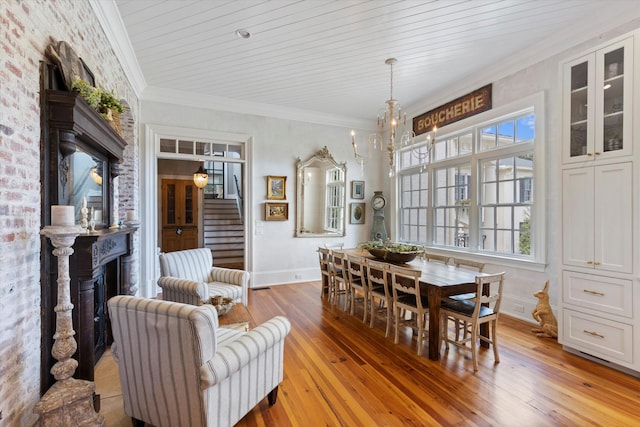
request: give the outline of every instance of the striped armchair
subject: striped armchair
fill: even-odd
[[[158,427],[232,426],[267,395],[270,406],[275,403],[279,384],[283,379],[283,361],[284,339],[292,327],[285,317],[277,316],[246,333],[219,327],[215,309],[209,305],[196,306],[166,301],[129,296],[116,296],[107,301],[113,334],[112,353],[118,364],[125,413],[133,419],[134,425],[145,423]]]
[[[237,301],[247,304],[249,273],[245,271],[216,267],[212,266],[213,260],[211,250],[206,248],[199,248],[160,254],[161,276],[158,281],[158,285],[162,288],[163,299],[171,301],[195,305],[199,305],[203,301],[207,301],[210,296],[219,295],[232,298]]]

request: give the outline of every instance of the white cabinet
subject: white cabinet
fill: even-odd
[[[640,238],[640,188],[636,183],[640,174],[636,170],[640,165],[640,150],[636,149],[640,120],[632,114],[632,106],[640,107],[640,80],[634,78],[634,63],[640,63],[640,41],[639,32],[603,44],[592,51],[569,60],[561,66],[563,82],[562,169],[562,260],[558,307],[558,340],[567,349],[591,356],[604,363],[640,373],[640,262],[637,258]]]
[[[632,162],[610,164],[568,169],[563,170],[563,261],[564,265],[625,273],[633,273],[633,183]]]
[[[563,113],[564,124],[563,129],[563,161],[569,163],[630,155],[632,151],[632,123],[633,51],[633,38],[631,37],[566,63],[563,68],[563,90],[564,94]]]

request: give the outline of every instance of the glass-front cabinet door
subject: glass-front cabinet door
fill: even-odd
[[[633,39],[627,39],[565,64],[563,73],[564,95],[564,144],[563,155],[565,163],[629,155],[632,151],[631,130],[631,113],[632,99],[631,95],[633,58],[632,60]]]

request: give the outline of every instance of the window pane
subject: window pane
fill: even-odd
[[[504,230],[496,230],[496,236],[495,251],[505,253],[513,253],[513,238],[511,230],[506,231]]]
[[[529,142],[535,140],[535,114],[531,114],[520,118],[516,120],[516,142]]]
[[[510,120],[511,121],[501,123],[498,128],[498,134],[499,132],[498,141],[499,146],[509,145],[513,144],[514,140],[514,122]]]
[[[497,184],[493,183],[483,184],[482,191],[482,199],[481,204],[489,205],[490,204],[495,204],[497,200]]]
[[[194,154],[194,142],[192,141],[179,140],[178,143],[178,153],[183,154]]]
[[[437,140],[435,144],[434,145],[433,151],[434,161],[436,161],[446,159],[447,155],[447,140]]]
[[[496,207],[497,223],[498,228],[505,228],[512,229],[512,207]]]
[[[452,138],[447,141],[447,157],[451,157],[459,155],[458,154],[458,139],[456,138]]]
[[[242,146],[238,145],[229,145],[228,148],[228,157],[230,158],[239,159],[243,159],[242,152]]]
[[[483,150],[491,149],[496,147],[496,140],[497,134],[495,126],[488,126],[490,127],[483,128],[481,132],[480,147],[480,151],[485,151]]]
[[[472,153],[473,144],[473,140],[471,132],[467,134],[461,135],[459,138],[459,154],[462,155],[468,154]]]
[[[162,139],[161,137],[160,142],[160,152],[167,153],[175,153],[176,151],[176,142],[175,140],[167,139]]]
[[[213,146],[213,155],[216,156],[220,157],[224,157],[226,156],[227,146],[226,144],[218,144],[214,143]]]
[[[196,154],[199,155],[207,155],[207,157],[210,153],[210,143],[200,142],[196,142]]]

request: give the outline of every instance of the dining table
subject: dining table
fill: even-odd
[[[420,291],[422,295],[427,297],[429,306],[428,319],[428,356],[430,360],[440,360],[440,347],[441,319],[440,310],[442,298],[449,296],[471,292],[475,293],[477,286],[475,282],[477,276],[482,276],[486,274],[439,262],[427,261],[421,258],[405,263],[393,263],[373,257],[368,251],[360,248],[343,250],[345,253],[379,261],[409,269],[421,271],[420,286]],[[480,334],[487,336],[488,332],[487,328],[481,328]]]

